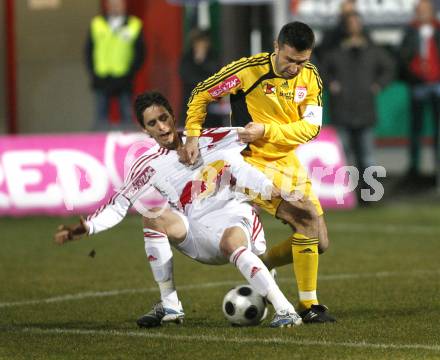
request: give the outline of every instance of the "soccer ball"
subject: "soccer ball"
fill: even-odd
[[[261,323],[267,315],[267,310],[266,301],[262,296],[258,294],[256,290],[249,285],[239,285],[229,291],[224,297],[222,306],[223,312],[227,320],[234,326],[255,326]]]

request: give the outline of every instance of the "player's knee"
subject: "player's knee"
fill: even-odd
[[[221,253],[227,258],[229,258],[233,252],[237,249],[242,246],[247,246],[247,240],[243,231],[239,228],[230,228],[225,230],[219,245]]]
[[[176,222],[176,215],[169,210],[165,210],[153,208],[151,211],[152,213],[156,213],[154,216],[148,217],[143,216],[143,223],[144,227],[163,233],[167,233],[169,229],[168,228]]]
[[[309,237],[318,237],[319,227],[319,217],[313,204],[309,201],[296,201],[292,203],[291,202],[283,201],[280,205],[276,214],[277,218],[290,225],[295,232],[301,233]]]
[[[146,228],[163,233],[165,233],[164,223],[160,217],[156,218],[153,218],[143,217],[143,227]]]

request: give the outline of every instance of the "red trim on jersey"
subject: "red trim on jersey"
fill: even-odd
[[[165,154],[164,153],[165,148],[159,148],[155,153],[147,155],[142,156],[138,159],[136,161],[131,168],[129,173],[127,177],[127,179],[132,179],[135,172],[138,171],[139,166],[142,166],[145,162],[149,162],[161,155]],[[169,151],[165,153],[168,154]]]
[[[207,129],[206,131],[202,131],[200,137],[207,137],[212,138],[212,140],[208,147],[212,147],[212,145],[218,142],[231,132],[231,130],[227,130],[220,132],[214,132],[219,128],[215,128],[211,129]]]

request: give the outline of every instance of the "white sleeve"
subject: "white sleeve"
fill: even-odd
[[[129,200],[122,195],[118,193],[109,201],[109,203],[97,210],[93,215],[88,218],[86,222],[89,227],[89,234],[95,234],[113,227],[122,221],[131,206]]]
[[[143,163],[141,160],[134,163],[124,184],[120,190],[115,194],[105,206],[103,206],[87,219],[87,224],[89,227],[89,234],[95,234],[113,227],[122,221],[129,209],[141,195],[145,193],[151,186],[155,171],[147,162]]]
[[[229,157],[228,162],[231,166],[231,172],[232,176],[236,179],[236,186],[239,188],[247,188],[256,193],[261,194],[263,199],[270,199],[272,191],[273,185],[271,180],[267,177],[260,171],[249,164],[245,162],[241,154],[233,154]]]

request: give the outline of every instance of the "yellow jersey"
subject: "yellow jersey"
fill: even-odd
[[[243,126],[249,122],[261,123],[265,125],[264,137],[250,144],[251,156],[269,160],[284,157],[298,146],[311,140],[318,135],[322,122],[322,81],[315,66],[311,62],[306,63],[297,76],[292,79],[284,79],[276,73],[274,65],[274,53],[261,53],[256,55],[235,61],[224,67],[218,72],[196,86],[192,92],[188,105],[187,119],[185,127],[187,136],[199,136],[206,114],[206,108],[209,103],[230,94],[231,110],[231,125],[236,126]]]

